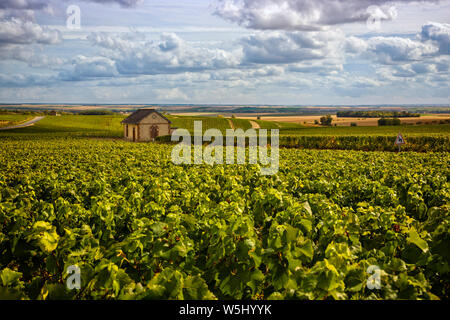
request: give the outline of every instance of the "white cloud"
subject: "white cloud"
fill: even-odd
[[[37,0],[2,0],[0,3],[0,9],[13,9],[26,10],[24,9],[40,10],[45,8],[49,5],[45,2],[47,1]]]
[[[344,0],[277,0],[219,0],[215,10],[215,14],[227,20],[248,28],[264,30],[319,30],[324,26],[328,26],[349,23],[360,22],[364,22],[371,18],[382,20],[391,20],[396,18],[396,11],[391,8],[396,3],[407,3],[414,2],[414,0]],[[438,2],[434,0],[424,1],[422,2]],[[373,6],[376,6],[375,11]]]
[[[263,66],[256,69],[243,69],[221,70],[215,71],[210,73],[209,80],[224,81],[235,81],[243,79],[269,78],[278,77],[284,74],[284,68],[277,66]]]
[[[157,100],[167,101],[188,100],[188,96],[182,92],[179,88],[174,88],[170,89],[159,89],[155,90]]]
[[[367,56],[379,63],[388,65],[416,61],[420,61],[437,53],[439,49],[434,45],[420,42],[405,38],[395,37],[375,37],[368,40]]]
[[[221,1],[229,6],[220,13],[231,21],[251,29],[245,30],[222,21],[216,17],[203,18],[209,14],[203,1],[192,1],[187,4],[169,0],[152,0],[135,10],[127,8],[138,5],[139,1],[76,0],[82,8],[82,29],[78,31],[67,30],[64,23],[66,5],[73,3],[68,0],[28,0],[0,1],[0,74],[0,97],[2,101],[14,99],[27,100],[32,98],[50,101],[147,103],[153,102],[226,103],[293,103],[297,104],[365,102],[424,101],[428,99],[419,92],[425,88],[432,101],[447,101],[450,59],[448,43],[448,24],[432,22],[419,25],[427,21],[447,21],[443,13],[447,7],[416,4],[400,5],[386,1],[352,0],[261,0]],[[368,32],[365,21],[369,14],[376,15],[381,20],[395,19],[395,11],[388,11],[395,4],[398,9],[397,22],[384,22],[378,34]],[[48,32],[57,30],[64,34],[64,41],[54,41]],[[99,7],[86,2],[105,3],[94,15],[89,9]],[[341,30],[358,29],[347,37]],[[377,11],[367,10],[372,4],[381,5]],[[38,2],[50,5],[39,9]],[[406,27],[402,30],[405,21],[414,21]],[[54,7],[54,15],[50,17],[51,3]],[[107,33],[94,33],[85,39],[93,31],[103,31]]]
[[[439,53],[446,55],[450,55],[450,24],[432,22],[427,24],[422,27],[422,31],[419,37],[424,41],[431,41],[435,43],[439,46]]]
[[[241,40],[243,47],[244,56],[243,63],[270,64],[282,64],[295,63],[308,60],[315,60],[336,57],[340,56],[342,52],[341,48],[344,37],[343,33],[338,30],[337,31],[317,32],[283,32],[277,31],[260,33],[246,37]]]
[[[0,48],[0,58],[3,60],[15,60],[27,62],[31,60],[34,54],[34,52],[33,51],[28,49],[23,46],[17,45],[1,45]]]
[[[116,66],[119,73],[129,75],[134,75],[145,74],[149,75],[160,74],[173,74],[187,72],[197,72],[235,67],[239,64],[240,58],[237,52],[231,52],[219,49],[213,49],[205,47],[195,47],[190,45],[184,41],[175,34],[163,34],[160,41],[129,41],[116,35],[94,34],[88,38],[95,44],[110,50],[110,58],[115,60]]]
[[[26,62],[31,66],[43,66],[48,60],[45,55],[40,54],[36,55],[32,46],[36,44],[41,45],[57,44],[61,42],[61,32],[41,26],[35,22],[35,10],[49,11],[50,7],[45,1],[31,0],[3,0],[0,3],[0,57],[3,59],[14,60]],[[40,62],[36,59],[39,57],[46,61]]]
[[[0,45],[9,44],[31,44],[35,43],[42,44],[53,44],[57,43],[61,41],[61,35],[59,31],[52,30],[48,29],[30,21],[25,21],[15,18],[0,21]]]
[[[12,74],[4,74],[0,73],[0,87],[20,87],[39,86],[43,86],[48,85],[55,82],[56,78],[52,76],[36,74],[18,74],[20,73]]]
[[[345,48],[346,52],[350,54],[359,54],[366,51],[368,49],[368,45],[366,41],[362,39],[353,36],[346,38]]]
[[[107,58],[103,57],[88,57],[80,55],[73,59],[71,69],[60,72],[60,77],[62,80],[71,81],[87,80],[96,78],[113,77],[118,74],[115,66],[115,62]]]
[[[314,73],[322,75],[335,74],[342,72],[344,68],[343,69],[342,61],[336,60],[328,60],[330,61],[325,61],[311,62],[294,64],[289,66],[287,70],[291,72],[308,73]]]

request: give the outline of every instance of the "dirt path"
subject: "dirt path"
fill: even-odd
[[[256,122],[255,121],[249,120],[249,121],[251,124],[253,129],[261,129],[260,125]]]
[[[24,123],[12,126],[0,128],[0,131],[5,130],[10,130],[20,128],[22,128],[34,125],[37,122],[46,117],[42,116],[40,117],[36,117],[31,120],[24,122]]]
[[[235,130],[235,128],[234,124],[231,119],[227,119],[230,125],[231,129]]]

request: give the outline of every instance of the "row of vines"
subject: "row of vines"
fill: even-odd
[[[171,145],[158,144],[129,144],[124,142],[63,138],[65,139],[0,140],[0,299],[330,299],[449,299],[450,279],[449,153],[396,153],[286,149],[280,151],[280,171],[274,176],[261,176],[258,165],[176,166],[170,160]],[[78,266],[81,271],[81,289],[68,290],[67,283],[69,266]],[[369,265],[381,268],[381,289],[371,290],[367,287]]]

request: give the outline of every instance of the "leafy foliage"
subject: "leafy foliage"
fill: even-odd
[[[327,115],[320,118],[320,123],[325,126],[331,126],[333,119],[331,115]]]
[[[378,152],[281,150],[280,172],[273,176],[260,176],[259,165],[191,166],[174,166],[170,159],[171,146],[154,144],[132,144],[119,141],[65,138],[40,139],[22,141],[13,139],[0,141],[0,299],[338,299],[448,299],[450,270],[449,153],[382,153]],[[369,275],[366,271],[371,264],[383,269],[381,290],[369,290],[366,285]],[[81,270],[81,290],[66,289],[67,268],[76,264]]]

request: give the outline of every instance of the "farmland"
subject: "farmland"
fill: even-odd
[[[121,116],[64,116],[46,118],[32,127],[0,133],[0,298],[27,299],[373,299],[448,299],[450,278],[449,152],[370,152],[360,151],[280,149],[280,171],[274,176],[260,176],[259,165],[174,165],[170,159],[171,145],[163,144],[128,143],[121,140]],[[374,139],[364,128],[291,128],[282,128],[290,136],[320,139],[323,131],[330,130],[332,137]],[[448,126],[400,126],[410,137],[420,139],[448,139]],[[66,286],[68,266],[77,265],[81,270],[81,289],[69,291]],[[381,268],[381,290],[371,290],[367,288],[369,265]],[[382,137],[396,136],[399,127],[370,128]],[[228,119],[213,118],[203,127],[220,126],[223,130],[229,126]],[[173,126],[189,126],[196,118],[173,117]],[[242,121],[235,121],[237,125],[246,126]]]
[[[270,115],[266,115],[260,118],[265,121],[273,121],[279,123],[284,123],[299,124],[311,126],[318,122],[323,115],[296,115],[292,116],[280,114],[276,116]],[[438,124],[442,122],[449,123],[450,119],[450,114],[446,113],[444,114],[421,114],[420,117],[405,118],[401,118],[402,124],[414,124],[429,125]],[[377,126],[378,121],[380,118],[349,117],[337,117],[336,115],[332,115],[333,121],[333,125],[342,126],[350,126],[353,122],[359,126],[368,127],[373,127]],[[256,119],[256,116],[243,116],[244,119]]]
[[[27,115],[15,114],[11,114],[3,115],[5,114],[0,114],[0,128],[5,127],[16,125],[26,121],[32,119],[32,117]]]
[[[289,123],[254,120],[263,129],[278,129],[280,134],[280,145],[289,148],[320,149],[355,150],[372,151],[397,151],[394,143],[396,135],[401,131],[409,142],[403,149],[407,151],[417,151],[421,152],[432,151],[445,152],[450,151],[450,125],[438,125],[367,127],[307,127],[294,123]],[[66,115],[59,117],[48,116],[33,126],[25,129],[18,129],[13,132],[0,132],[0,137],[19,138],[21,139],[30,135],[57,137],[61,136],[68,137],[88,137],[122,139],[123,131],[120,121],[124,119],[123,115],[101,116]],[[248,119],[230,119],[213,117],[173,116],[168,116],[174,127],[186,128],[193,134],[194,126],[194,121],[202,121],[203,132],[211,128],[217,128],[225,134],[225,129],[231,129],[229,120],[233,122],[235,128],[247,129],[252,127]],[[170,142],[170,137],[165,137],[162,141]]]
[[[381,127],[318,127],[304,126],[297,123],[260,120],[252,120],[260,125],[261,129],[279,129],[281,135],[320,136],[390,136],[395,135],[400,131],[406,135],[421,136],[450,136],[450,124],[389,126]],[[126,117],[122,115],[92,116],[80,115],[65,115],[60,117],[56,117],[48,116],[33,127],[14,131],[14,135],[31,133],[36,134],[50,133],[55,134],[66,133],[82,135],[85,134],[96,134],[100,136],[104,136],[121,138],[123,131],[120,121]],[[194,129],[194,121],[203,121],[203,129],[216,128],[225,133],[225,129],[232,129],[228,120],[231,120],[236,128],[248,129],[252,127],[248,119],[236,118],[238,119],[212,117],[194,116],[183,116],[167,115],[167,117],[172,123],[173,127],[185,128],[192,132]],[[22,115],[1,115],[0,119],[7,121],[24,121],[32,118],[32,116]]]

